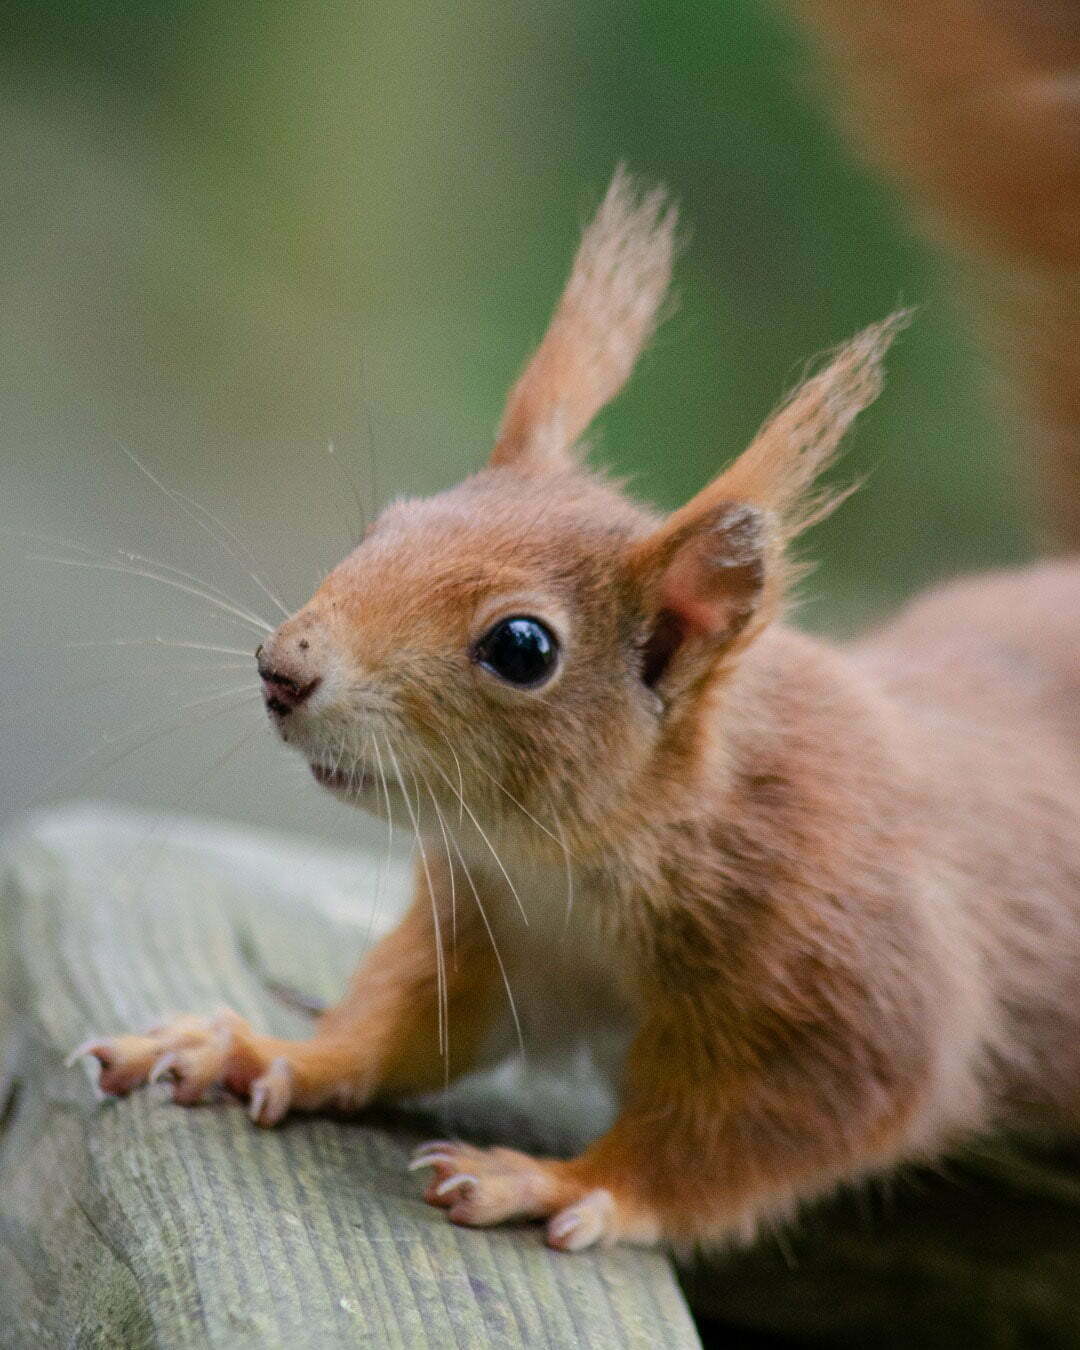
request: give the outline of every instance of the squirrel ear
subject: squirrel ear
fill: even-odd
[[[842,436],[855,417],[881,390],[881,361],[895,334],[909,321],[909,312],[900,312],[862,332],[840,350],[828,366],[796,389],[737,460],[704,490],[633,547],[629,566],[642,594],[649,630],[645,637],[643,675],[650,685],[679,676],[680,684],[717,667],[717,653],[731,655],[745,647],[780,610],[796,570],[786,555],[786,545],[801,531],[825,516],[853,490],[815,492],[815,477],[833,460]]]
[[[782,560],[775,518],[769,512],[750,504],[728,501],[705,504],[699,512],[693,502],[637,547],[630,563],[642,589],[647,626],[642,653],[642,679],[649,686],[693,683],[696,675],[714,667],[719,653],[739,651],[772,614],[773,572]]]
[[[573,444],[597,414],[619,392],[655,328],[671,276],[676,213],[659,187],[643,194],[620,165],[593,222],[586,229],[568,281],[543,340],[510,393],[490,463],[492,467],[511,467],[531,474],[568,467]]]

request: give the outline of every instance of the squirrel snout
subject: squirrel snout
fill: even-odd
[[[280,716],[286,716],[308,699],[322,682],[320,675],[312,673],[309,663],[304,659],[308,644],[303,640],[295,645],[299,650],[294,654],[279,650],[276,643],[270,652],[265,645],[260,645],[255,652],[258,673],[263,684],[264,701],[268,710]]]

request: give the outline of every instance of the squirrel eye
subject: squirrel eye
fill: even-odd
[[[499,621],[476,643],[473,654],[476,661],[504,681],[522,688],[534,688],[544,683],[554,671],[558,660],[558,643],[550,629],[537,619],[525,616],[515,616]]]

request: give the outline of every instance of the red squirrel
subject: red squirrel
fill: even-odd
[[[833,504],[813,486],[854,417],[878,393],[882,357],[904,316],[867,328],[789,398],[741,456],[685,506],[664,518],[585,466],[575,446],[597,412],[617,394],[652,332],[671,277],[675,217],[664,198],[618,175],[588,230],[546,335],[512,391],[488,466],[432,499],[397,501],[257,655],[269,716],[278,734],[337,797],[417,832],[415,897],[400,924],[366,954],[341,1002],[319,1017],[309,1040],[275,1039],[228,1012],[85,1044],[110,1094],[168,1075],[177,1103],[196,1103],[218,1084],[249,1100],[252,1120],[269,1127],[291,1111],[360,1110],[370,1101],[426,1091],[509,1052],[519,1034],[531,1054],[586,1039],[618,1088],[618,1118],[579,1156],[564,1160],[443,1140],[420,1147],[412,1165],[429,1173],[425,1198],[462,1225],[543,1219],[551,1246],[740,1240],[838,1184],[940,1152],[977,1133],[1032,1121],[1075,1121],[1080,1102],[1080,565],[1069,560],[963,581],[920,598],[889,627],[842,648],[802,634],[785,623],[795,536]],[[960,0],[945,44],[909,0],[885,8],[806,0],[801,6],[864,82],[872,139],[953,226],[1055,297],[1077,262],[1076,147],[1063,140],[1073,114],[1048,51],[1019,64],[1004,11]],[[955,143],[921,144],[917,132],[949,125],[948,96],[963,84],[955,115],[1005,147],[990,168],[958,175]],[[1077,387],[1056,384],[1047,361],[1033,380],[1059,465],[1076,433]],[[1079,519],[1072,487],[1058,514],[1067,527]],[[983,91],[953,70],[988,71]],[[1077,371],[1077,341],[1057,365]],[[1043,165],[1046,195],[1028,186]]]

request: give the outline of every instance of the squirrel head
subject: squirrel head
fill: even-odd
[[[435,834],[450,822],[483,832],[517,832],[542,854],[570,844],[579,853],[629,803],[668,793],[673,775],[693,780],[685,754],[691,731],[751,643],[780,613],[794,573],[786,551],[793,537],[836,503],[812,487],[853,418],[879,391],[881,357],[906,315],[896,315],[860,334],[782,405],[743,454],[688,504],[662,519],[581,463],[577,442],[594,417],[620,390],[653,332],[670,283],[676,215],[659,189],[642,194],[620,169],[583,240],[547,333],[512,390],[488,466],[459,485],[432,498],[395,502],[374,523],[358,547],[331,572],[309,602],[269,638],[258,657],[268,705],[281,736],[307,756],[319,781],[347,799]]]

